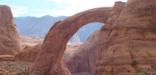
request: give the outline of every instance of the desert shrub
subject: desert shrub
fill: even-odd
[[[21,70],[21,71],[16,74],[18,75],[29,75],[29,68],[25,67],[25,68]]]

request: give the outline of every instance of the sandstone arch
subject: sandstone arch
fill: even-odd
[[[121,5],[121,11],[119,5],[119,9],[114,7],[113,8],[110,16],[106,26],[100,31],[106,33],[107,35],[100,34],[102,42],[101,49],[98,54],[99,57],[97,59],[95,73],[94,75],[119,75],[123,74],[126,75],[130,74],[130,75],[142,72],[146,72],[147,70],[150,72],[156,72],[156,67],[155,69],[156,61],[156,49],[156,20],[155,22],[156,14],[155,16],[156,8],[156,0],[128,0],[127,4]],[[76,31],[73,31],[74,27],[71,26],[77,26],[77,25],[72,25],[68,27],[68,23],[71,24],[74,22],[75,24],[80,23],[84,23],[84,21],[76,20],[76,23],[73,19],[79,16],[75,15],[75,17],[73,16],[62,22],[57,23],[57,26],[53,27],[49,33],[42,47],[43,51],[39,53],[41,54],[39,55],[44,55],[38,57],[36,61],[35,67],[32,71],[41,71],[41,74],[39,73],[38,75],[69,75],[66,73],[69,73],[67,69],[64,66],[63,62],[60,62],[61,60],[62,55],[64,51],[65,45],[67,41],[62,38],[68,38]],[[46,58],[46,60],[45,57],[43,57],[46,56],[44,52],[51,54],[56,52],[58,54],[50,55],[52,56]],[[53,58],[51,62],[51,63],[50,62],[43,64],[40,65],[40,63],[44,63],[47,60],[49,60],[48,58],[52,58],[51,57]],[[65,29],[66,32],[64,32],[64,30],[59,31],[58,29],[63,29],[61,28]],[[49,47],[48,44],[54,45],[52,46],[54,47]],[[55,39],[52,44],[49,42]],[[63,34],[69,32],[67,31],[72,32],[64,35]],[[61,46],[55,45],[57,44],[54,43],[61,44]],[[62,35],[56,35],[60,32]],[[56,49],[54,50],[56,51],[54,51],[48,48]],[[45,67],[50,65],[48,64],[52,64],[50,67]],[[79,26],[74,29],[81,27],[81,24],[80,26],[78,25]],[[106,29],[110,30],[110,33],[108,30],[108,34]],[[104,17],[103,15],[99,15],[102,16],[98,18]],[[57,39],[61,39],[59,38],[63,39],[58,41]],[[49,37],[52,40],[48,40]],[[44,59],[45,61],[44,61],[40,59]],[[58,33],[54,34],[54,32]],[[88,18],[89,19],[93,17]],[[64,22],[66,21],[67,23]],[[41,67],[44,66],[43,68]],[[65,24],[65,28],[64,27]]]
[[[82,12],[70,17],[63,21],[55,23],[55,25],[51,28],[46,37],[43,44],[41,49],[36,59],[34,65],[33,63],[32,71],[32,75],[65,75],[70,75],[70,73],[66,67],[64,67],[64,63],[63,63],[62,59],[66,46],[66,45],[68,41],[76,31],[84,25],[91,22],[99,22],[106,23],[107,19],[109,18],[110,14],[112,8],[97,8],[93,9]]]

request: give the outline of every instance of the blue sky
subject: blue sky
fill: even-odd
[[[113,6],[114,2],[117,1],[124,1],[124,2],[128,0],[0,0],[0,4],[10,5],[9,6],[11,7],[13,14],[15,17],[20,16],[34,16],[39,17],[44,15],[59,16],[69,16],[82,11],[93,8],[100,7],[106,7]]]

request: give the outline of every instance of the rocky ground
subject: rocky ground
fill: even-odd
[[[29,68],[30,62],[26,62],[16,61],[4,61],[0,62],[0,75],[28,75]]]
[[[31,63],[32,62],[28,62],[24,61],[25,62],[19,61],[3,61],[1,62],[0,63],[0,75],[29,75],[28,70],[29,72],[29,66]],[[152,72],[139,72],[133,75],[155,75],[155,73],[151,71]],[[83,72],[74,74],[75,75],[92,75],[90,73],[86,72]],[[125,75],[127,74],[122,74]],[[156,66],[155,67],[156,69]]]

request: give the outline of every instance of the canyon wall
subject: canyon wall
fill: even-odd
[[[110,28],[111,31],[109,35],[106,43],[102,45],[102,51],[98,54],[99,56],[97,60],[95,74],[93,75],[126,75],[143,74],[147,74],[149,75],[153,73],[154,75],[156,71],[155,64],[156,66],[156,43],[155,39],[156,31],[156,20],[155,22],[156,14],[155,16],[156,10],[156,1],[154,0],[128,0],[127,4],[124,7],[120,13],[120,15],[115,20],[112,24]]]

